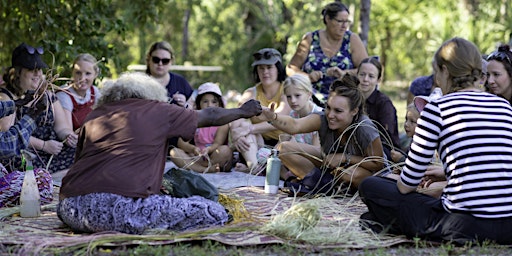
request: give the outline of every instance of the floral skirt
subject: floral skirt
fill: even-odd
[[[19,201],[25,173],[20,171],[16,171],[8,173],[6,169],[0,164],[0,207],[10,207],[14,206],[19,205]],[[41,168],[36,168],[34,172],[40,195],[42,205],[51,203],[53,199],[53,180],[49,172]]]
[[[177,198],[166,195],[153,195],[146,198],[132,198],[109,193],[92,193],[80,196],[66,198],[60,201],[57,210],[57,214],[62,221],[75,231],[93,233],[91,232],[115,231],[132,234],[141,234],[147,229],[165,229],[179,231],[195,228],[200,228],[223,224],[227,222],[228,216],[223,205],[199,196],[194,196],[187,198]]]

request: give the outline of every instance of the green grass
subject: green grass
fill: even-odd
[[[510,255],[510,248],[493,244],[471,245],[457,247],[449,243],[437,245],[433,245],[423,241],[416,244],[395,246],[387,248],[367,249],[354,250],[341,248],[321,249],[313,247],[309,248],[297,248],[286,245],[277,244],[253,246],[246,246],[242,247],[225,245],[221,243],[207,240],[187,243],[178,243],[170,245],[143,245],[126,247],[106,248],[95,249],[91,255],[191,255],[198,256],[221,255],[229,256],[244,255],[345,255],[426,255],[430,256],[447,255]]]

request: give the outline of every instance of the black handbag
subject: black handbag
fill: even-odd
[[[185,198],[193,196],[198,195],[210,200],[214,201],[218,201],[218,196],[219,194],[217,188],[202,176],[192,171],[184,169],[178,168],[172,168],[167,172],[163,176],[161,192],[165,194],[180,198]]]

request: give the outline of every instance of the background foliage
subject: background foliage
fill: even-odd
[[[11,51],[21,42],[42,46],[46,49],[45,59],[61,77],[69,77],[69,66],[77,53],[88,52],[100,59],[105,58],[101,64],[103,77],[114,77],[126,70],[129,64],[144,64],[146,51],[154,41],[167,40],[173,45],[177,55],[176,64],[210,65],[223,67],[223,72],[180,72],[196,87],[201,83],[208,81],[219,82],[224,89],[235,89],[242,90],[252,85],[251,68],[252,53],[262,47],[275,47],[283,53],[285,63],[289,60],[304,33],[324,27],[320,14],[322,7],[331,1],[289,0],[154,0],[140,1],[118,0],[0,0],[0,67],[10,67]],[[431,73],[430,63],[434,52],[442,42],[454,36],[460,36],[475,42],[483,53],[489,53],[500,43],[509,41],[512,30],[512,0],[458,0],[454,1],[436,0],[381,0],[371,2],[367,48],[370,55],[379,55],[385,67],[385,80],[390,81],[403,81],[408,84],[414,77]],[[362,0],[346,0],[354,20],[351,30],[360,33],[359,11]]]

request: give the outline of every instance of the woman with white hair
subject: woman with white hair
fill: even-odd
[[[224,224],[228,218],[226,211],[219,203],[197,196],[178,198],[159,194],[162,182],[165,160],[167,153],[167,138],[174,137],[192,138],[197,127],[214,126],[223,125],[239,118],[249,118],[262,112],[258,101],[249,101],[239,108],[227,109],[213,107],[196,111],[183,108],[173,104],[168,104],[165,89],[155,80],[145,74],[137,73],[123,74],[119,79],[104,87],[97,106],[86,118],[80,132],[75,162],[63,179],[60,191],[60,201],[57,211],[59,218],[74,230],[84,232],[118,231],[126,233],[139,234],[150,228],[157,229],[183,230]]]

